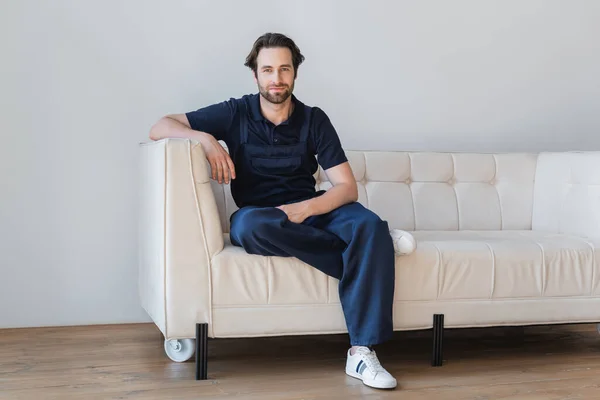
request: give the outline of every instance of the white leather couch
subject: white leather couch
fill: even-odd
[[[358,184],[361,203],[388,221],[390,228],[407,230],[413,234],[418,244],[413,254],[396,257],[396,279],[394,309],[395,330],[432,329],[433,315],[442,314],[445,328],[592,322],[600,322],[600,152],[577,152],[526,154],[472,154],[460,153],[347,151]],[[216,338],[319,334],[347,332],[337,292],[337,281],[296,259],[250,255],[228,242],[229,217],[236,208],[227,186],[209,179],[210,171],[201,146],[187,140],[171,139],[141,144],[141,194],[139,280],[141,304],[164,335],[167,354],[177,362],[191,358],[195,348],[197,360],[207,350],[194,345],[197,336]],[[318,189],[331,187],[321,169],[316,176]]]

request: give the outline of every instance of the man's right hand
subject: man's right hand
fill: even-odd
[[[229,184],[231,179],[235,179],[235,168],[230,156],[227,152],[211,134],[204,133],[200,141],[211,167],[212,175],[212,180],[218,180],[219,183],[224,183]]]

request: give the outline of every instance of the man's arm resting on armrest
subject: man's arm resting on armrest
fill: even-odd
[[[172,114],[163,117],[152,126],[149,136],[151,140],[159,140],[167,138],[174,138],[189,139],[201,142],[207,134],[207,133],[191,129],[190,124],[185,114]]]
[[[200,143],[211,166],[212,178],[220,183],[229,183],[231,179],[235,179],[235,167],[229,155],[218,142],[214,136],[208,133],[191,129],[187,116],[184,114],[172,114],[162,118],[150,129],[150,139],[155,140],[159,140],[167,138],[177,138],[194,140]]]

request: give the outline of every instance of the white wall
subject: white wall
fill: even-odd
[[[235,1],[56,0],[17,0],[0,2],[0,144],[1,187],[0,226],[0,327],[8,327],[149,321],[137,301],[136,221],[138,142],[145,141],[150,127],[163,114],[186,111],[256,90],[243,61],[255,38],[266,31],[280,31],[292,35],[308,59],[300,70],[296,93],[302,101],[325,108],[348,149],[446,150],[459,151],[520,151],[600,149],[600,23],[600,1],[483,1],[479,0],[429,1]]]

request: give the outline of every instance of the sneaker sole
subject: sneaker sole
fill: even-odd
[[[367,380],[363,378],[360,374],[356,373],[355,371],[346,369],[346,374],[352,377],[360,380],[366,385],[374,388],[381,389],[392,389],[396,387],[397,383],[390,382],[389,384],[382,384],[371,380]]]

